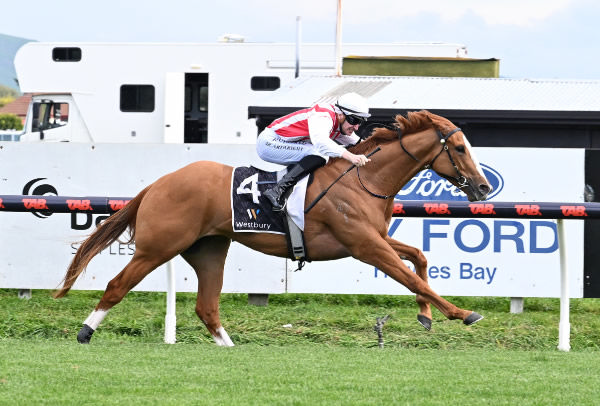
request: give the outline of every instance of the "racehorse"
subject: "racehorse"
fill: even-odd
[[[427,330],[431,328],[432,318],[430,302],[449,319],[460,319],[468,326],[482,319],[481,314],[457,307],[434,292],[427,282],[427,261],[422,251],[388,237],[388,228],[393,209],[393,198],[412,177],[424,168],[430,168],[462,190],[471,201],[484,200],[492,190],[463,132],[446,119],[424,110],[396,116],[393,124],[375,128],[367,139],[351,148],[354,154],[366,154],[379,148],[366,165],[339,177],[347,166],[347,161],[335,157],[314,173],[312,182],[307,189],[305,203],[310,203],[338,177],[338,181],[305,216],[305,241],[312,260],[331,260],[351,256],[380,270],[415,293],[419,307],[418,320]],[[144,189],[123,208],[106,220],[82,243],[67,270],[62,287],[54,295],[58,298],[66,294],[94,256],[107,247],[128,229],[136,247],[133,257],[120,273],[109,282],[101,300],[86,320],[77,337],[80,343],[89,343],[92,335],[109,310],[154,269],[180,254],[195,270],[198,280],[196,312],[218,345],[234,346],[220,321],[219,302],[222,287],[225,261],[231,241],[236,241],[264,254],[286,257],[288,252],[285,236],[271,233],[233,232],[230,189],[233,167],[210,161],[198,161],[162,177]],[[416,274],[401,260],[406,258],[415,265]]]

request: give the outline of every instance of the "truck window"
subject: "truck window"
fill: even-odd
[[[120,110],[123,112],[153,112],[155,107],[155,89],[153,85],[122,85],[120,89]]]
[[[81,60],[82,53],[80,48],[74,47],[56,47],[58,48],[53,48],[52,53],[52,57],[55,62],[77,62]]]
[[[208,112],[208,86],[198,86],[196,103],[193,103],[196,105],[199,112]],[[192,108],[192,98],[193,90],[191,86],[187,85],[185,88],[185,98],[184,111],[187,113],[191,112]]]
[[[255,76],[251,78],[251,89],[255,91],[272,91],[278,89],[280,86],[280,78],[276,76]]]
[[[208,86],[200,86],[199,89],[199,93],[198,108],[200,112],[207,112],[208,110]]]
[[[45,131],[46,130],[63,126],[68,123],[68,114],[69,108],[68,103],[56,103],[52,101],[42,101],[40,102],[35,102],[33,106],[33,114],[32,131],[35,132]]]

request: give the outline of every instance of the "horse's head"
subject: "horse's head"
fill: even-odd
[[[449,120],[426,111],[408,113],[406,120],[401,116],[396,117],[397,124],[401,129],[408,123],[412,124],[424,120],[429,122],[436,135],[428,140],[423,138],[418,142],[427,144],[422,144],[422,149],[428,151],[426,158],[420,158],[426,167],[430,168],[453,184],[467,195],[470,201],[484,200],[493,189],[485,176],[470,144],[462,130],[451,123]]]

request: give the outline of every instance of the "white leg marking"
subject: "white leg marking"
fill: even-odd
[[[235,345],[234,344],[223,327],[221,325],[216,331],[216,335],[213,335],[216,344],[219,346],[233,347]]]
[[[109,311],[105,310],[94,310],[88,317],[84,322],[84,324],[86,324],[93,329],[96,330],[99,325],[105,317]]]

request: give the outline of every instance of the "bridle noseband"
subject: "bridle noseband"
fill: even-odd
[[[446,151],[449,159],[457,174],[457,177],[453,178],[449,175],[442,175],[442,176],[454,179],[461,189],[468,186],[467,179],[462,175],[455,162],[449,150],[448,146],[446,142],[452,135],[462,130],[458,126],[444,136],[439,129],[436,129],[436,133],[438,134],[442,148],[438,154],[434,158],[430,163],[424,166],[424,169],[433,169],[433,165],[437,158],[441,155],[443,151]]]
[[[446,141],[454,134],[462,130],[458,126],[445,135],[440,130],[436,128],[436,132],[440,140],[440,144],[442,144],[442,148],[430,163],[424,165],[422,169],[433,169],[433,164],[445,150],[449,159],[457,174],[457,177],[453,177],[449,175],[439,174],[443,177],[454,180],[458,184],[460,189],[469,186],[466,177],[462,175],[450,152]],[[407,150],[402,141],[403,134],[400,128],[387,125],[382,126],[388,129],[398,131],[398,137],[401,146],[404,152],[417,162],[421,162],[422,161]],[[372,192],[368,189],[366,187],[363,183],[360,176],[359,167],[356,167],[358,179],[362,187],[370,194],[375,197],[383,199],[387,199],[396,195],[383,195]]]

